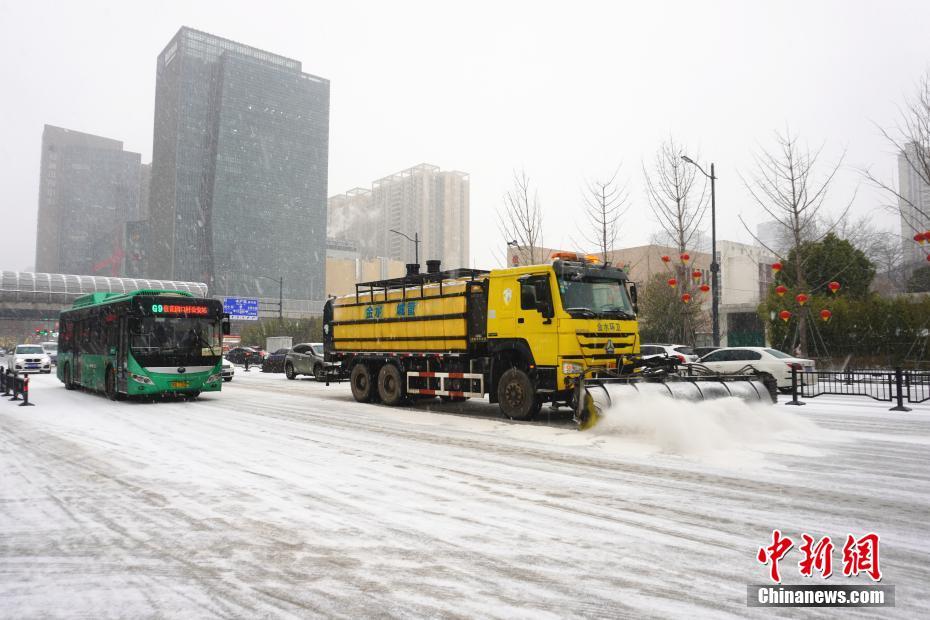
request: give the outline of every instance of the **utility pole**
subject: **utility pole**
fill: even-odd
[[[712,332],[713,346],[720,347],[719,308],[719,264],[717,260],[716,243],[715,193],[715,183],[716,179],[714,162],[710,164],[710,174],[706,173],[701,166],[686,155],[682,155],[681,159],[687,163],[694,165],[706,177],[710,179],[711,185],[712,246],[711,276],[712,296]]]

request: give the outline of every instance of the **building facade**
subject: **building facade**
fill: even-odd
[[[277,295],[280,276],[287,282],[285,296],[295,301],[318,301],[324,298],[329,117],[329,81],[303,72],[299,61],[183,27],[158,56],[146,272],[206,282],[214,294],[257,297]]]
[[[124,151],[121,141],[53,126],[47,124],[43,130],[35,265],[37,272],[116,276],[121,274],[123,249],[123,227],[127,221],[139,218],[141,154]]]
[[[330,216],[329,227],[331,237],[355,242],[362,258],[382,257],[405,263],[414,263],[417,254],[414,243],[391,229],[419,239],[419,262],[437,258],[448,268],[469,267],[469,225],[469,174],[456,171],[442,171],[435,165],[422,164],[374,181],[371,190],[357,188],[329,199]]]
[[[916,233],[930,230],[930,185],[918,170],[920,169],[918,148],[915,143],[910,143],[898,156],[899,190],[900,194],[899,203],[904,264],[919,266],[926,263],[926,252],[912,239]],[[923,158],[929,158],[930,154],[924,153]]]

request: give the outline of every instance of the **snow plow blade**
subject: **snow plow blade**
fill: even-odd
[[[576,383],[575,406],[575,420],[582,431],[596,426],[610,407],[638,394],[653,394],[677,400],[698,401],[729,397],[735,397],[748,402],[773,403],[777,401],[775,380],[769,376],[751,375],[691,376],[667,375],[660,377],[631,376],[586,378]]]

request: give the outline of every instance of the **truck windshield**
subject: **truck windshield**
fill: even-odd
[[[214,364],[221,354],[220,327],[215,321],[196,318],[144,317],[133,319],[131,331],[131,350],[134,357],[144,366],[160,366]]]
[[[558,278],[559,291],[561,296],[563,308],[574,317],[588,316],[631,319],[635,317],[632,306],[627,293],[621,281],[607,278],[567,276]]]

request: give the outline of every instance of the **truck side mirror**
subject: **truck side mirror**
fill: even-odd
[[[221,327],[222,335],[226,336],[231,334],[231,328],[230,319],[228,314],[224,314],[221,323]]]
[[[630,291],[630,296],[633,307],[634,313],[638,314],[639,310],[638,309],[638,295],[637,288],[635,283],[631,283],[629,293]]]
[[[554,317],[554,312],[553,305],[550,300],[546,299],[542,299],[537,302],[536,307],[537,311],[546,319],[550,319]]]

